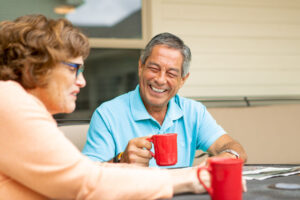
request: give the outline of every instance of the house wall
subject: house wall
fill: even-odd
[[[266,96],[289,95],[300,95],[300,1],[296,0],[253,0],[249,1],[229,0],[153,0],[151,4],[151,36],[164,32],[171,32],[181,37],[190,47],[192,51],[191,75],[179,93],[187,97],[234,96]]]
[[[300,147],[299,143],[300,139],[300,104],[295,104],[293,105],[279,105],[267,106],[247,107],[225,108],[208,108],[209,112],[213,115],[217,122],[235,139],[240,142],[245,149],[248,155],[248,164],[300,164]],[[196,159],[195,164],[199,163],[202,159]]]

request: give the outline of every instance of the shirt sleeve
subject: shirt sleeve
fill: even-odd
[[[106,120],[105,122],[105,117],[103,117],[101,106],[99,108],[95,110],[91,119],[89,129],[87,135],[87,140],[85,145],[82,151],[83,154],[87,156],[92,160],[95,161],[105,162],[110,160],[114,158],[116,153],[115,152],[115,143],[113,138],[111,134],[111,130],[110,125]]]
[[[197,141],[196,148],[205,151],[221,136],[227,133],[224,130],[216,121],[207,110],[205,106],[201,103],[199,108],[198,106],[198,117],[197,128],[198,132],[196,138],[197,136]]]
[[[71,142],[65,138],[62,132],[58,129],[54,120],[41,103],[26,93],[22,92],[12,94],[11,88],[4,91],[0,83],[0,96],[3,97],[0,102],[0,156],[0,173],[35,192],[43,195],[49,198],[58,199],[140,199],[171,198],[173,191],[168,171],[131,167],[126,167],[106,165],[104,166],[96,164],[81,154]],[[0,188],[11,181],[6,181],[5,184],[1,183]]]

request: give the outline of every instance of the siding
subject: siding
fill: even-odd
[[[253,0],[249,1],[239,0],[152,0],[151,8],[152,22],[152,36],[161,32],[171,32],[181,37],[191,49],[192,53],[191,74],[186,83],[180,91],[181,96],[194,97],[259,96],[271,96],[300,95],[300,0]]]

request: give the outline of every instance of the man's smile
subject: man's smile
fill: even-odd
[[[150,88],[155,92],[158,93],[162,93],[168,90],[166,89],[160,89],[155,87],[151,85],[150,84]]]

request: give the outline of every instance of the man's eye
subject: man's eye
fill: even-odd
[[[178,77],[178,74],[177,73],[173,73],[169,72],[168,75],[169,77],[174,78]]]
[[[148,67],[150,70],[155,72],[159,71],[159,69],[154,67]]]

